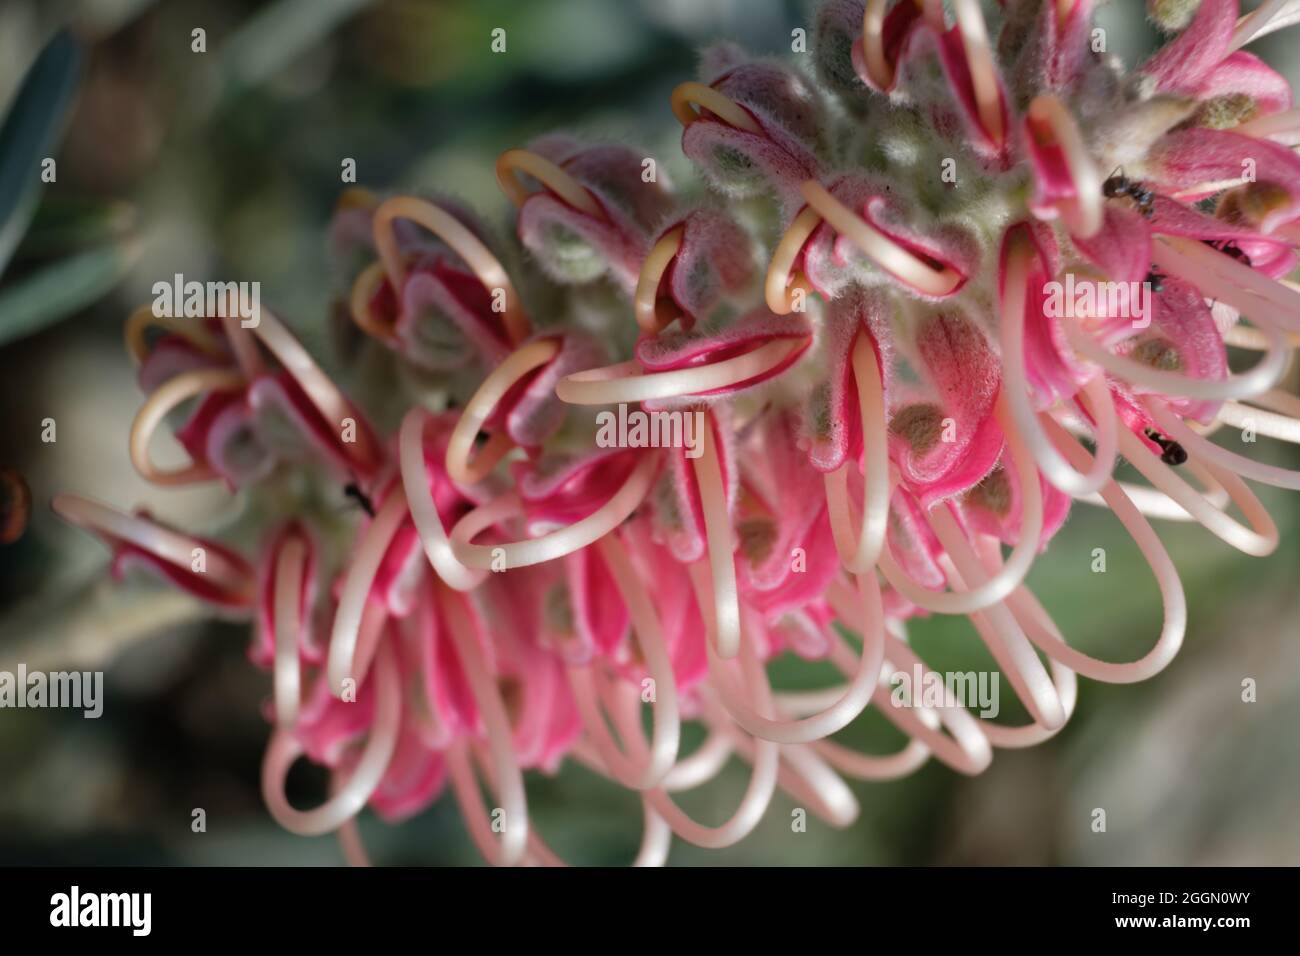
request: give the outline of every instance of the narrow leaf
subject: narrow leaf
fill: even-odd
[[[136,257],[137,247],[134,242],[127,241],[77,254],[53,263],[0,290],[0,346],[50,326],[94,303],[118,283]]]
[[[66,28],[55,35],[38,56],[26,75],[0,128],[0,271],[2,275],[35,210],[42,189],[41,162],[50,155],[60,136],[80,75],[81,47]]]

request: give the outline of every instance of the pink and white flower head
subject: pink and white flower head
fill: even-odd
[[[1290,281],[1300,240],[1300,121],[1285,80],[1243,47],[1300,17],[1300,3],[1270,0],[1243,18],[1235,0],[1152,0],[1148,11],[1169,42],[1133,72],[1095,48],[1092,0],[1008,0],[990,8],[973,0],[826,0],[816,14],[814,71],[716,45],[670,99],[685,152],[714,196],[686,198],[635,149],[554,134],[502,154],[495,171],[517,214],[512,239],[502,243],[450,200],[349,194],[332,231],[357,325],[432,384],[389,437],[364,417],[375,396],[345,397],[273,315],[252,331],[226,321],[169,322],[151,343],[147,314],[128,326],[147,399],[131,435],[132,460],[157,483],[221,480],[238,496],[276,495],[257,559],[72,495],[55,500],[59,513],[105,538],[118,570],[139,562],[223,612],[253,617],[252,662],[274,674],[263,791],[273,816],[296,833],[339,831],[350,860],[364,860],[352,819],[365,807],[398,822],[449,792],[486,859],[501,864],[559,862],[527,808],[527,777],[580,763],[642,797],[644,838],[636,863],[664,863],[673,836],[704,847],[729,847],[753,831],[779,786],[832,826],[849,826],[859,809],[843,778],[888,779],[934,758],[967,775],[982,772],[998,748],[1030,746],[1058,732],[1075,710],[1078,676],[1119,684],[1145,680],[1170,664],[1181,643],[1188,613],[1178,573],[1148,518],[1194,521],[1235,548],[1262,557],[1278,547],[1278,531],[1246,481],[1298,490],[1300,476],[1208,440],[1216,424],[1300,442],[1300,399],[1277,388],[1300,334],[1300,289]],[[1024,582],[1077,501],[1110,509],[1151,567],[1165,619],[1149,650],[1125,664],[1079,652]],[[1018,727],[983,719],[962,704],[898,706],[888,676],[924,666],[907,641],[907,621],[931,614],[966,616],[1031,719]],[[733,756],[752,774],[734,814],[715,827],[690,819],[673,796],[711,781]],[[830,661],[846,680],[817,694],[773,692],[767,666],[785,653]],[[864,755],[829,739],[873,705],[910,739],[895,755]],[[299,755],[331,768],[335,787],[308,811],[287,802],[282,782]],[[191,466],[164,472],[149,457],[149,436],[174,411]],[[341,519],[319,491],[345,483],[362,506]],[[612,448],[595,440],[613,410],[628,426]],[[289,499],[273,477],[288,470],[314,490]],[[685,753],[683,723],[704,724],[707,742]],[[1228,346],[1260,354],[1244,372],[1228,367]],[[1146,479],[1141,486],[1112,477],[1121,455]]]

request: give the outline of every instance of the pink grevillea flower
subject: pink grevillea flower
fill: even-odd
[[[134,313],[127,325],[128,346],[139,367],[139,383],[148,396],[131,427],[130,450],[133,463],[144,477],[158,484],[181,485],[218,478],[234,489],[266,477],[279,461],[309,458],[323,462],[335,475],[370,480],[383,457],[378,439],[364,416],[326,376],[290,331],[268,310],[262,310],[247,329],[240,319],[209,319],[187,325],[183,320],[155,318],[146,307]],[[160,424],[184,404],[193,406],[174,434],[192,458],[192,464],[174,469],[160,469],[150,456],[150,440]],[[164,334],[150,343],[147,332],[156,324]]]
[[[1262,557],[1278,546],[1278,531],[1246,481],[1300,489],[1300,473],[1256,461],[1206,437],[1221,424],[1300,443],[1300,399],[1276,388],[1300,336],[1300,290],[1290,280],[1300,239],[1300,122],[1285,81],[1243,46],[1300,18],[1299,4],[1270,0],[1243,18],[1235,0],[1156,0],[1148,6],[1169,42],[1132,73],[1096,49],[1092,0],[1005,0],[986,19],[977,0],[827,0],[816,13],[814,71],[715,45],[667,104],[683,126],[681,147],[714,197],[678,194],[653,156],[553,133],[500,156],[495,172],[516,213],[512,237],[499,241],[454,200],[348,193],[330,232],[356,325],[383,345],[397,381],[419,380],[419,396],[388,440],[366,423],[371,404],[392,411],[392,395],[343,394],[269,312],[255,330],[226,321],[130,320],[128,336],[148,398],[132,433],[131,455],[147,478],[165,484],[218,478],[277,517],[261,538],[261,560],[70,495],[55,499],[58,513],[105,538],[118,571],[139,562],[218,609],[255,618],[251,660],[274,675],[263,789],[272,815],[295,833],[339,831],[349,860],[365,859],[352,820],[365,806],[396,822],[449,793],[489,862],[558,864],[527,808],[527,777],[579,763],[641,796],[644,835],[635,863],[664,863],[673,835],[702,847],[728,847],[752,832],[779,787],[831,826],[849,826],[859,809],[843,778],[891,779],[934,758],[966,775],[983,771],[998,748],[1030,746],[1057,733],[1075,711],[1078,676],[1119,684],[1144,680],[1171,664],[1185,634],[1187,607],[1176,569],[1148,519],[1194,521],[1239,550]],[[1107,662],[1079,652],[1024,582],[1078,501],[1110,509],[1150,566],[1165,617],[1149,651],[1128,663]],[[984,719],[967,701],[899,703],[890,691],[895,671],[927,670],[907,641],[907,621],[932,614],[965,616],[1031,719],[1020,726]],[[751,768],[734,813],[715,827],[690,819],[673,796],[711,781],[733,756]],[[863,755],[829,738],[873,705],[909,738],[896,754]],[[845,680],[820,692],[773,692],[767,666],[784,654],[829,661]],[[335,784],[322,805],[302,811],[284,797],[284,777],[299,755],[330,768]],[[153,466],[147,440],[166,416],[188,404],[176,433],[194,461],[178,473]],[[343,482],[361,506],[342,517],[319,503]],[[1261,353],[1245,372],[1229,369],[1228,345]],[[1147,483],[1119,483],[1112,474],[1122,455]],[[703,724],[707,742],[684,753],[685,723]],[[290,467],[303,477],[295,493],[270,476]]]

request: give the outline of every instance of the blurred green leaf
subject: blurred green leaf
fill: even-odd
[[[193,597],[149,581],[114,582],[99,570],[86,580],[62,582],[0,618],[0,669],[13,670],[20,661],[34,669],[72,665],[101,666],[144,638],[210,616],[210,612]]]
[[[325,38],[336,25],[369,4],[372,0],[279,0],[268,5],[247,21],[226,42],[221,51],[221,69],[227,85],[226,96],[233,96],[264,81]]]
[[[81,48],[69,31],[65,29],[57,33],[44,48],[26,75],[0,130],[0,271],[2,275],[34,212],[41,192],[40,164],[50,153],[59,137],[78,82],[81,62]]]
[[[138,246],[130,240],[78,254],[58,261],[0,290],[0,346],[51,325],[93,303],[113,288],[126,272],[138,253]]]
[[[52,196],[41,202],[17,251],[16,258],[66,253],[121,238],[135,225],[137,218],[136,209],[126,201]]]

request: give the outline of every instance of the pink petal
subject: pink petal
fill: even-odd
[[[831,644],[828,635],[833,632],[835,616],[826,601],[811,601],[803,606],[786,612],[776,619],[768,619],[767,626],[769,639],[773,642],[772,651],[774,655],[786,649],[806,659],[813,660],[824,659],[829,653]]]
[[[1231,54],[1211,70],[1203,80],[1198,91],[1198,97],[1203,100],[1234,94],[1245,94],[1254,102],[1257,116],[1280,112],[1290,109],[1293,104],[1293,95],[1288,79],[1254,55],[1241,50]]]
[[[330,767],[338,767],[345,758],[350,747],[360,741],[371,725],[374,717],[375,697],[374,682],[368,680],[359,685],[355,701],[345,701],[332,695],[326,680],[318,679],[309,691],[292,732],[293,736],[302,747],[306,756],[314,762]]]
[[[246,608],[246,596],[230,594],[213,583],[211,576],[191,570],[189,566],[181,567],[161,558],[153,552],[115,538],[110,535],[100,534],[113,549],[113,556],[110,563],[110,573],[115,580],[121,580],[130,569],[142,569],[202,601],[222,610],[241,609]],[[246,559],[236,551],[209,539],[194,538],[203,551],[219,556],[224,561],[240,569],[250,579],[255,578],[255,571]],[[152,517],[148,511],[139,508],[135,514],[170,530],[176,530]]]
[[[910,209],[896,198],[889,181],[855,173],[838,179],[826,186],[833,196],[871,225],[919,258],[955,271],[964,278],[948,295],[956,294],[979,266],[980,252],[976,239],[959,226],[934,220],[918,210]],[[836,232],[825,222],[814,231],[802,252],[802,269],[815,288],[828,300],[836,298],[854,284],[875,285],[901,285],[914,296],[939,301],[879,268],[862,254],[850,239]]]
[[[1114,202],[1106,203],[1102,229],[1090,239],[1072,238],[1075,245],[1111,282],[1142,282],[1150,270],[1151,254],[1150,225],[1139,212]]]
[[[313,450],[321,460],[330,465],[336,476],[348,482],[357,470],[356,462],[344,449],[341,423],[327,422],[294,378],[286,370],[257,379],[248,389],[248,402],[255,415],[255,424],[264,445],[280,449],[283,443],[263,425],[261,417],[273,410],[283,416],[294,426],[307,447]],[[353,408],[351,416],[355,422],[358,441],[367,436],[372,447],[378,447],[378,440],[364,416]]]
[[[1204,80],[1227,55],[1229,43],[1239,12],[1237,0],[1203,0],[1188,28],[1163,47],[1141,68],[1141,72],[1153,78],[1160,91],[1195,96]]]
[[[397,823],[410,818],[431,805],[443,791],[447,777],[447,766],[442,753],[429,748],[409,714],[404,714],[394,753],[368,804],[387,823]]]
[[[706,319],[727,295],[741,289],[754,272],[748,237],[733,220],[720,210],[705,207],[692,212],[660,231],[661,235],[681,225],[683,232],[680,247],[661,284],[686,316],[692,319]]]
[[[942,547],[924,518],[921,505],[905,488],[900,486],[895,490],[891,503],[891,511],[887,537],[888,546],[892,555],[903,570],[921,585],[937,589],[945,586],[946,579],[937,561],[943,553]]]
[[[886,397],[892,376],[893,356],[892,308],[887,293],[855,286],[828,303],[822,327],[823,345],[828,371],[825,381],[813,394],[805,419],[805,429],[809,442],[809,457],[814,468],[823,472],[835,471],[847,460],[856,460],[862,455],[862,434],[857,387],[851,364],[852,348],[859,332],[868,336],[876,352],[877,367],[881,370]]]
[[[992,413],[1000,384],[1000,366],[982,331],[958,311],[938,311],[924,318],[916,334],[916,348],[933,391],[915,393],[915,397],[899,394],[890,419],[890,451],[905,483],[925,508],[972,486],[991,470],[1001,453],[1004,439]],[[945,427],[946,419],[951,419],[952,428]]]
[[[649,522],[633,521],[625,525],[625,541],[630,555],[642,579],[652,583],[652,593],[680,695],[686,695],[707,676],[708,668],[705,644],[704,622],[696,601],[692,584],[685,568],[671,551],[654,540]],[[639,679],[645,668],[627,666],[624,671],[631,677]],[[689,707],[689,700],[682,700],[684,711]]]
[[[669,464],[652,493],[654,515],[658,529],[673,555],[681,562],[688,563],[698,560],[705,555],[705,536],[702,506],[693,461],[686,457],[687,448],[667,448],[660,451]],[[706,427],[712,427],[720,464],[729,513],[734,503],[737,490],[734,439],[730,426],[729,407],[722,403],[706,416]]]
[[[899,2],[889,9],[884,19],[881,35],[881,44],[885,59],[893,68],[894,82],[887,88],[882,88],[870,78],[862,58],[860,43],[852,51],[853,62],[860,80],[875,92],[892,93],[898,88],[898,77],[904,70],[904,66],[912,57],[914,42],[919,35],[931,36],[931,31],[921,15],[921,10],[917,4]],[[857,2],[857,29],[860,38],[862,27],[862,4]]]
[[[672,371],[708,365],[754,351],[774,341],[804,341],[803,347],[795,348],[777,364],[757,375],[726,387],[704,391],[679,399],[646,401],[646,408],[655,409],[729,397],[779,376],[802,358],[813,341],[812,327],[806,315],[797,312],[779,317],[762,306],[720,328],[700,326],[690,333],[674,328],[654,337],[640,339],[635,349],[635,357],[648,372]]]
[[[1169,134],[1153,147],[1151,158],[1154,179],[1167,187],[1166,192],[1196,186],[1202,183],[1238,178],[1246,171],[1245,160],[1253,161],[1256,182],[1244,188],[1257,188],[1266,184],[1280,190],[1282,198],[1256,225],[1263,232],[1270,232],[1300,215],[1300,156],[1284,145],[1227,131],[1193,128]]]
[[[763,132],[755,134],[729,125],[706,110],[682,132],[682,150],[716,189],[736,199],[773,191],[787,210],[800,206],[799,185],[817,176],[820,166],[818,155],[823,149],[822,104],[816,90],[796,72],[762,61],[749,61],[733,47],[722,43],[706,53],[704,82],[728,97],[751,116]]]
[[[474,274],[451,264],[449,257],[436,255],[416,265],[409,274],[402,292],[402,310],[394,328],[403,357],[424,368],[437,371],[451,371],[478,360],[489,367],[498,364],[508,355],[509,347],[499,316],[493,312],[491,295]],[[377,300],[386,289],[391,294],[386,281],[376,295]],[[375,306],[382,309],[383,303],[376,300]]]
[[[1007,230],[1003,238],[999,279],[1000,296],[1005,297],[1006,259],[1014,242],[1023,236],[1031,239],[1037,252],[1026,277],[1025,294],[1024,351],[1025,369],[1035,406],[1045,408],[1075,394],[1081,382],[1092,372],[1090,368],[1076,364],[1072,358],[1073,352],[1061,328],[1061,320],[1047,315],[1048,285],[1061,269],[1061,255],[1051,228],[1042,223],[1021,223]]]
[[[965,140],[978,152],[987,158],[1002,157],[1007,154],[1010,137],[1005,137],[1000,147],[991,140],[981,121],[963,39],[959,28],[955,24],[941,36],[938,43],[939,60],[943,67],[951,92],[955,94],[955,102],[960,108],[958,113],[966,130]],[[1003,131],[1012,130],[1012,122],[1006,107],[1007,97],[1002,78],[999,74],[996,81],[1001,95],[1001,121]]]
[[[532,194],[520,209],[517,226],[519,238],[553,279],[568,284],[588,282],[607,274],[629,294],[633,293],[653,230],[670,212],[672,200],[661,183],[647,184],[641,180],[643,155],[623,146],[587,146],[567,137],[556,135],[535,140],[529,147],[557,163],[591,194],[604,215],[597,217],[585,214],[545,190]]]
[[[1163,291],[1153,296],[1152,318],[1150,327],[1126,343],[1120,351],[1132,358],[1153,363],[1160,367],[1204,381],[1222,380],[1229,372],[1225,346],[1211,312],[1198,289],[1173,277],[1163,279]],[[1181,414],[1208,424],[1217,412],[1219,403],[1171,397],[1170,402]],[[1140,394],[1150,391],[1137,386],[1133,391]]]
[[[252,642],[248,651],[250,661],[257,667],[269,669],[274,665],[276,637],[275,619],[276,575],[280,555],[285,544],[293,538],[305,543],[306,560],[303,572],[298,611],[302,627],[298,636],[299,656],[301,662],[312,665],[320,664],[324,658],[324,651],[313,628],[314,609],[318,594],[317,544],[315,537],[303,523],[295,519],[284,523],[272,534],[264,550],[259,571],[259,590],[257,620]]]
[[[137,382],[142,392],[149,394],[170,379],[182,373],[200,369],[234,367],[231,358],[218,359],[198,349],[182,336],[168,333],[161,336],[152,344],[137,373]],[[226,340],[218,327],[217,332],[223,347]]]
[[[792,412],[766,414],[741,454],[742,476],[748,498],[755,501],[755,514],[739,519],[740,556],[738,581],[745,600],[770,618],[820,597],[839,570],[840,564],[827,516],[822,478],[798,447],[799,423]],[[796,548],[803,552],[799,569],[794,568]]]
[[[1020,481],[1016,469],[1004,462],[961,498],[961,514],[966,523],[976,532],[993,536],[1012,547],[1020,541],[1023,511]],[[1064,523],[1069,511],[1071,498],[1039,476],[1044,511],[1040,550],[1045,550],[1051,539]]]
[[[630,614],[608,566],[596,547],[586,547],[565,557],[564,564],[576,638],[582,653],[572,658],[573,663],[586,663],[593,654],[610,655],[618,648],[628,633]]]
[[[588,516],[609,501],[639,463],[646,449],[599,449],[580,456],[544,456],[532,462],[518,462],[511,468],[523,503],[529,534],[538,534],[572,524]]]
[[[505,410],[501,421],[512,440],[523,448],[538,448],[562,426],[568,406],[555,395],[555,385],[562,377],[601,365],[605,360],[604,349],[593,336],[581,330],[573,330],[561,334],[542,332],[530,339],[553,338],[559,342],[560,348],[552,360],[529,375],[503,398],[499,407]]]

